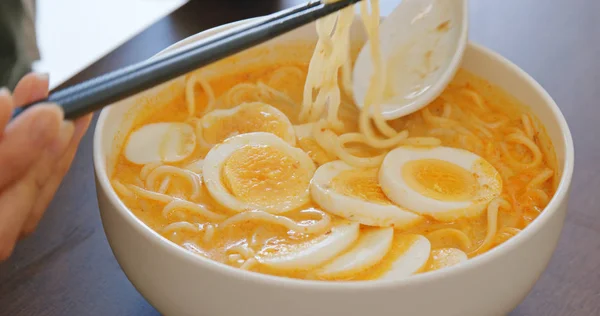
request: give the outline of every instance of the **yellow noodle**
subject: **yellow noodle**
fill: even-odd
[[[494,241],[496,245],[506,241],[507,240],[513,237],[521,231],[522,230],[512,227],[502,227],[498,232],[494,239]]]
[[[498,120],[494,122],[488,122],[484,121],[477,116],[477,115],[473,113],[469,113],[469,119],[476,123],[491,129],[496,129],[501,127],[509,122],[509,118],[506,116],[504,116]]]
[[[537,197],[540,201],[542,205],[547,205],[550,199],[549,195],[547,193],[540,189],[534,189],[532,190],[528,190],[527,194]]]
[[[262,226],[261,226],[256,229],[251,238],[251,240],[249,244],[251,247],[255,247],[259,245],[260,244],[259,239],[259,234],[260,236],[263,232],[264,234],[265,228]]]
[[[143,166],[140,172],[140,179],[143,181],[145,181],[149,173],[156,168],[162,165],[162,163],[158,163],[154,162],[155,163],[150,163]]]
[[[321,145],[328,153],[333,154],[350,164],[364,167],[373,165],[375,161],[380,161],[380,157],[369,158],[357,157],[348,152],[344,145],[349,139],[357,139],[355,135],[341,135],[341,139],[337,140],[337,135],[328,129],[339,131],[343,125],[339,119],[340,93],[338,82],[338,75],[344,65],[348,65],[349,32],[352,21],[353,13],[351,8],[346,8],[336,15],[332,15],[317,22],[317,31],[319,38],[309,65],[309,69],[304,89],[304,95],[302,109],[300,113],[300,120],[314,122],[319,120],[327,108],[326,123],[322,125],[325,130],[314,136],[320,143],[324,143],[326,134],[327,141],[331,144]],[[382,99],[385,74],[382,61],[379,40],[370,41],[374,70],[359,118],[359,127],[363,136],[358,140],[374,148],[387,149],[397,146],[403,142],[408,136],[405,131],[397,131],[392,128],[381,115],[380,106]],[[365,2],[361,3],[361,17],[370,38],[379,38],[379,1],[371,1],[371,13]],[[378,137],[372,123],[385,138]],[[313,93],[317,89],[317,96],[313,99]]]
[[[269,95],[276,98],[290,106],[296,108],[300,106],[287,95],[284,93],[272,87],[261,82],[260,82],[258,83],[257,84],[257,88],[262,91],[258,92],[265,95]]]
[[[456,121],[449,118],[443,117],[434,116],[430,111],[428,108],[424,108],[424,109],[420,111],[424,121],[430,125],[434,127],[451,127],[459,125],[460,124]]]
[[[230,247],[227,249],[227,253],[235,253],[239,254],[243,257],[241,258],[247,259],[255,256],[255,252],[250,248],[248,246],[246,243],[239,243],[241,244],[234,245]]]
[[[510,152],[506,148],[506,146],[502,146],[503,151],[506,156],[508,161],[512,166],[520,169],[524,169],[536,167],[542,162],[542,154],[538,146],[530,139],[523,135],[518,134],[514,133],[506,136],[506,142],[510,142],[523,145],[529,149],[532,155],[532,159],[529,163],[521,162],[514,158]]]
[[[205,233],[203,239],[204,242],[206,243],[210,242],[213,238],[215,234],[215,229],[216,229],[215,225],[209,224],[205,224],[202,229]]]
[[[134,185],[127,185],[127,187],[133,191],[138,196],[151,200],[167,203],[171,202],[174,198],[168,195],[155,192],[144,189]]]
[[[398,132],[389,126],[382,116],[380,106],[383,100],[383,93],[385,85],[385,70],[383,64],[380,41],[376,40],[369,41],[373,67],[373,74],[370,80],[364,102],[363,109],[361,113],[362,119],[360,119],[361,125],[361,131],[365,133],[370,143],[377,143],[377,139],[370,131],[370,125],[368,119],[372,114],[375,125],[381,133],[388,137],[393,138]],[[371,1],[371,12],[369,13],[368,3],[365,0],[360,3],[361,20],[362,19],[370,39],[379,39],[379,20],[380,14],[379,5],[379,1]],[[369,110],[372,105],[373,111]]]
[[[144,187],[144,182],[138,177],[137,176],[134,180],[135,184],[140,187]]]
[[[259,262],[254,258],[248,258],[250,259],[246,260],[245,261],[240,267],[240,269],[247,270],[253,269],[252,268]]]
[[[207,96],[208,102],[204,110],[201,114],[206,113],[213,109],[216,99],[213,91],[210,85],[203,77],[198,74],[193,74],[187,79],[186,84],[185,92],[186,102],[188,113],[191,116],[195,115],[196,111],[195,88],[195,84],[199,83]]]
[[[240,83],[228,90],[225,96],[225,102],[228,107],[236,106],[243,103],[248,102],[255,101],[259,100],[257,88],[254,84],[246,83]]]
[[[243,261],[242,255],[241,255],[238,253],[233,253],[228,255],[228,260],[231,262],[236,262]]]
[[[525,132],[523,130],[516,127],[508,127],[503,130],[504,134],[515,134],[519,135],[526,136]]]
[[[200,120],[195,123],[195,130],[196,140],[198,144],[199,144],[201,148],[209,149],[213,147],[215,144],[211,144],[207,142],[204,138],[203,133],[202,121]]]
[[[166,233],[171,232],[177,230],[181,230],[198,231],[198,227],[188,222],[184,221],[179,221],[181,222],[177,222],[170,224],[164,228],[163,229],[163,233]]]
[[[116,192],[122,197],[131,198],[135,197],[134,193],[128,188],[124,185],[118,180],[114,179],[116,180],[112,180],[111,183]]]
[[[468,251],[472,248],[472,243],[469,237],[462,231],[457,229],[451,228],[443,228],[432,232],[427,235],[428,239],[440,238],[444,235],[451,235],[458,239],[461,245],[463,251]]]
[[[450,118],[452,111],[452,107],[450,103],[446,102],[444,102],[443,107],[442,117],[445,118]]]
[[[550,169],[545,169],[536,175],[527,185],[527,188],[531,189],[536,188],[537,188],[547,181],[553,176],[554,172]]]
[[[241,222],[252,221],[263,221],[283,226],[290,230],[308,234],[321,234],[330,229],[331,218],[327,213],[317,210],[305,210],[300,213],[311,214],[309,213],[318,214],[322,219],[311,224],[308,224],[300,222],[296,222],[285,216],[274,215],[263,211],[251,211],[238,214],[229,218],[220,225],[224,227],[237,224]]]
[[[344,148],[337,135],[336,135],[331,131],[326,129],[324,130],[320,130],[319,125],[316,123],[313,129],[313,134],[319,146],[331,152],[340,159],[353,166],[360,167],[374,167],[380,165],[383,161],[385,154],[372,157],[359,157],[350,153],[349,151]],[[321,131],[314,131],[319,130]]]
[[[399,133],[396,138],[384,140],[376,144],[376,146],[370,146],[373,148],[380,149],[384,149],[393,147],[402,144],[406,142],[408,137],[408,131],[404,131]],[[342,144],[350,143],[351,142],[362,143],[366,145],[370,145],[368,138],[364,134],[358,133],[345,133],[347,134],[340,135],[339,139]]]
[[[202,216],[211,220],[222,220],[226,217],[221,214],[215,213],[209,210],[203,205],[197,204],[187,201],[176,199],[174,199],[166,205],[162,211],[163,217],[167,218],[172,211],[176,209],[183,209],[193,213],[198,214]]]
[[[483,242],[478,248],[473,251],[469,253],[469,256],[477,255],[489,249],[492,244],[498,228],[498,212],[500,207],[508,208],[512,205],[505,200],[501,198],[497,198],[488,204],[487,211],[487,232],[485,238]]]
[[[471,98],[473,102],[477,105],[478,108],[482,110],[486,110],[487,109],[482,97],[476,92],[470,89],[466,88],[465,88],[461,90],[461,92]]]
[[[303,105],[301,110],[299,120],[306,121],[309,117],[320,116],[324,109],[324,97],[319,98],[320,90],[316,101],[313,97],[313,91],[319,88],[323,83],[324,78],[326,78],[323,74],[326,63],[325,60],[331,52],[333,45],[329,36],[333,31],[337,15],[335,13],[316,22],[317,31],[319,38],[309,64],[307,78],[305,84],[303,98]]]
[[[513,236],[521,232],[521,230],[517,228],[511,227],[502,227],[504,228],[500,229],[499,233],[504,233],[509,234]]]
[[[300,79],[300,80],[304,80],[305,74],[302,70],[297,67],[293,66],[283,66],[274,71],[270,77],[267,85],[272,86],[279,82],[286,81],[290,79],[288,78],[294,76]]]
[[[487,127],[481,125],[475,124],[471,124],[474,129],[478,131],[483,135],[488,138],[492,138],[493,136],[492,132],[487,129]]]
[[[171,176],[169,175],[165,177],[161,183],[158,190],[159,193],[163,193],[164,195],[168,189],[170,184],[171,178]]]
[[[528,138],[533,140],[534,134],[534,130],[532,125],[531,120],[528,115],[524,114],[522,114],[521,119],[524,129],[525,133]]]
[[[200,191],[201,181],[200,177],[195,173],[189,170],[167,165],[163,165],[154,169],[146,178],[146,187],[150,189],[154,189],[154,186],[158,178],[162,176],[171,177],[169,176],[175,175],[179,176],[187,180],[192,186],[192,193],[190,197],[191,200],[197,199],[200,195]],[[159,189],[160,194],[167,190],[162,191]]]

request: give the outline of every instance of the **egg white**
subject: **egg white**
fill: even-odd
[[[408,240],[405,242],[411,242],[411,244],[400,256],[396,258],[391,267],[381,278],[384,279],[401,279],[417,273],[425,267],[429,259],[431,248],[431,244],[426,237],[419,235],[407,235],[400,237]]]
[[[265,103],[257,102],[250,103],[244,103],[230,109],[217,109],[210,112],[203,116],[199,125],[204,129],[210,128],[215,121],[225,117],[234,116],[236,115],[242,110],[252,109],[271,116],[275,117],[277,121],[287,126],[283,135],[276,135],[294,147],[296,144],[296,136],[294,127],[286,115],[278,109]],[[211,147],[215,145],[208,143],[202,136],[198,139],[204,147]],[[267,131],[252,131],[255,132],[269,132]],[[234,136],[238,134],[228,135],[230,136]]]
[[[163,122],[161,123],[154,123],[145,125],[134,131],[129,136],[124,151],[124,155],[127,160],[133,163],[141,165],[156,162],[175,162],[183,160],[192,154],[196,145],[196,137],[193,126],[183,123],[179,123]]]
[[[407,146],[403,146],[393,150],[387,154],[380,168],[379,175],[380,184],[387,197],[395,203],[419,214],[431,216],[438,220],[445,221],[452,221],[462,217],[472,217],[480,215],[490,201],[501,194],[502,188],[502,180],[495,168],[481,157],[466,150],[447,147],[422,148]],[[478,186],[475,195],[472,199],[464,201],[445,201],[426,196],[410,187],[402,175],[403,166],[409,162],[423,159],[436,159],[455,164],[475,176]]]
[[[239,212],[253,210],[261,210],[273,214],[283,213],[292,210],[305,204],[310,201],[309,187],[308,184],[303,192],[292,199],[282,203],[276,203],[266,206],[256,205],[242,201],[230,193],[226,188],[221,177],[221,171],[228,158],[235,152],[247,146],[267,146],[275,148],[288,155],[299,162],[301,169],[310,177],[313,175],[316,168],[313,162],[305,152],[292,146],[274,134],[262,132],[256,132],[243,134],[229,138],[224,142],[212,148],[206,156],[202,167],[202,171],[206,186],[212,197],[219,203],[233,211]]]
[[[381,261],[385,257],[392,245],[394,233],[393,228],[376,228],[362,233],[353,247],[342,255],[336,258],[318,271],[318,276],[322,278],[328,278],[346,276],[356,274],[369,268]]]
[[[314,201],[324,210],[335,215],[370,226],[404,228],[415,224],[422,220],[422,217],[393,204],[382,204],[364,200],[360,198],[346,195],[335,191],[332,185],[333,179],[343,171],[356,169],[342,161],[333,161],[320,166],[315,173],[311,182],[311,195]]]
[[[271,254],[257,253],[257,260],[262,264],[271,268],[282,270],[307,269],[314,268],[334,258],[352,245],[356,241],[359,236],[360,230],[360,226],[358,223],[344,222],[335,226],[331,229],[331,233],[326,235],[315,242],[310,241],[303,245],[296,246],[288,251]]]

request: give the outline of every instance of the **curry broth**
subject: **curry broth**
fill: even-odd
[[[427,123],[428,118],[442,116],[446,110],[444,102],[453,103],[452,111],[461,111],[468,114],[454,117],[466,131],[486,140],[481,144],[474,139],[437,135],[445,146],[461,148],[474,152],[490,162],[502,174],[503,184],[502,195],[514,206],[509,210],[500,209],[498,228],[506,227],[518,230],[523,228],[538,216],[548,202],[542,196],[552,197],[556,187],[556,162],[551,145],[540,123],[518,102],[500,90],[464,70],[460,70],[452,82],[439,98],[427,107],[426,112],[420,111],[394,121],[390,124],[398,129],[407,129],[411,136],[432,136],[432,129]],[[178,210],[167,214],[163,214],[164,203],[137,197],[121,196],[122,200],[138,218],[168,239],[195,253],[226,264],[238,266],[228,253],[228,249],[238,247],[243,243],[268,245],[268,251],[288,251],[308,241],[317,242],[323,237],[294,232],[277,225],[258,222],[250,222],[214,230],[213,240],[207,241],[203,233],[183,230],[164,232],[164,228],[171,223],[183,220],[201,225],[207,221],[200,216]],[[409,245],[398,237],[404,234],[418,234],[428,237],[433,249],[452,247],[465,250],[477,248],[484,240],[487,229],[487,221],[485,212],[480,217],[450,222],[440,222],[430,218],[404,231],[396,231],[392,249],[380,263],[356,275],[340,276],[334,280],[364,280],[377,278],[387,271],[393,262]],[[210,83],[218,99],[231,88],[240,83],[268,82],[270,77],[276,70],[286,66],[295,66],[305,74],[309,65],[305,62],[269,63],[248,69],[240,69],[237,73],[211,79]],[[501,148],[500,144],[505,144],[507,133],[514,129],[524,130],[523,121],[524,115],[536,126],[534,140],[540,147],[545,148],[542,165],[535,168],[520,170],[516,173],[506,166],[511,159],[528,160],[526,147],[518,144],[509,144]],[[171,102],[157,107],[150,111],[139,111],[132,130],[146,124],[160,122],[185,122],[188,118],[184,92]],[[116,164],[112,180],[124,184],[144,185],[139,176],[143,166],[128,162],[121,151]],[[250,270],[275,275],[306,279],[316,278],[312,269],[281,272],[267,268],[258,264]],[[554,180],[544,182],[541,186],[540,198],[528,193],[528,185],[543,168],[554,170]],[[204,205],[210,210],[223,214],[232,215],[236,214],[217,204],[203,185],[200,197],[192,202]],[[188,196],[192,185],[180,179],[173,178],[167,194],[177,197]],[[287,93],[300,103],[303,81],[291,80],[277,89],[287,88]],[[182,167],[206,155],[207,150],[198,147],[188,159],[170,165]],[[350,116],[359,114],[356,109],[347,108],[345,112],[353,115],[341,116],[349,130],[357,131],[356,123]],[[202,105],[207,103],[207,96],[198,84],[195,88],[196,104]],[[479,129],[480,124],[491,124],[500,120],[506,120],[501,128],[491,128],[484,132]],[[491,248],[510,238],[510,234],[497,236]],[[467,245],[462,235],[453,233],[455,228],[470,237],[471,245]],[[479,96],[487,107],[481,109],[475,99]],[[301,209],[320,208],[315,203],[307,205]],[[271,104],[287,114],[294,109],[282,109],[276,104]],[[298,211],[293,211],[288,216],[293,219],[298,216]],[[199,106],[196,115],[201,115],[203,109]],[[435,232],[445,228],[443,235]],[[219,103],[218,108],[230,107]],[[371,228],[361,226],[363,231]],[[334,222],[340,220],[333,216]],[[422,272],[428,269],[426,264]],[[345,102],[350,103],[347,96]]]

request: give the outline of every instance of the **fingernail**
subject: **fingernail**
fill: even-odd
[[[35,73],[36,77],[41,80],[49,81],[49,74],[47,73]]]
[[[58,122],[62,121],[62,112],[60,108],[56,109],[52,109],[52,106],[44,105],[38,105],[44,107],[48,107],[47,110],[42,111],[42,113],[38,113],[32,123],[32,127],[31,127],[33,139],[39,143],[37,144],[46,144],[48,140],[53,139],[56,135],[56,131],[55,129]]]
[[[5,96],[3,95],[10,96],[10,90],[6,87],[1,87],[0,90],[0,96]]]
[[[59,133],[57,137],[51,145],[50,151],[53,156],[58,156],[62,155],[70,143],[74,133],[75,127],[73,121],[63,121],[61,124]]]

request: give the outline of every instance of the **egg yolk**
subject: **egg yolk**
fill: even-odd
[[[402,173],[403,178],[412,189],[427,197],[439,200],[448,201],[462,201],[471,200],[475,195],[477,186],[477,182],[473,174],[458,165],[443,160],[435,159],[422,159],[408,162],[403,166]]]
[[[301,168],[300,162],[279,149],[268,146],[257,146],[247,145],[236,151],[227,159],[223,166],[221,175],[225,186],[232,194],[242,201],[260,206],[268,206],[288,201],[294,197],[305,192],[309,184],[310,176],[306,171]]]
[[[273,108],[268,105],[261,103],[247,103],[237,107],[235,112],[229,115],[220,116],[222,115],[205,116],[202,132],[202,136],[208,143],[213,144],[221,143],[228,138],[240,134],[255,132],[267,132],[275,134],[281,138],[286,139],[289,132],[289,123],[282,119],[282,117],[273,112]]]
[[[390,200],[386,197],[379,184],[378,177],[378,169],[374,168],[370,168],[368,169],[358,170],[352,169],[343,171],[333,178],[331,182],[332,186],[335,191],[344,195],[358,198],[367,201],[380,204],[391,204]]]

